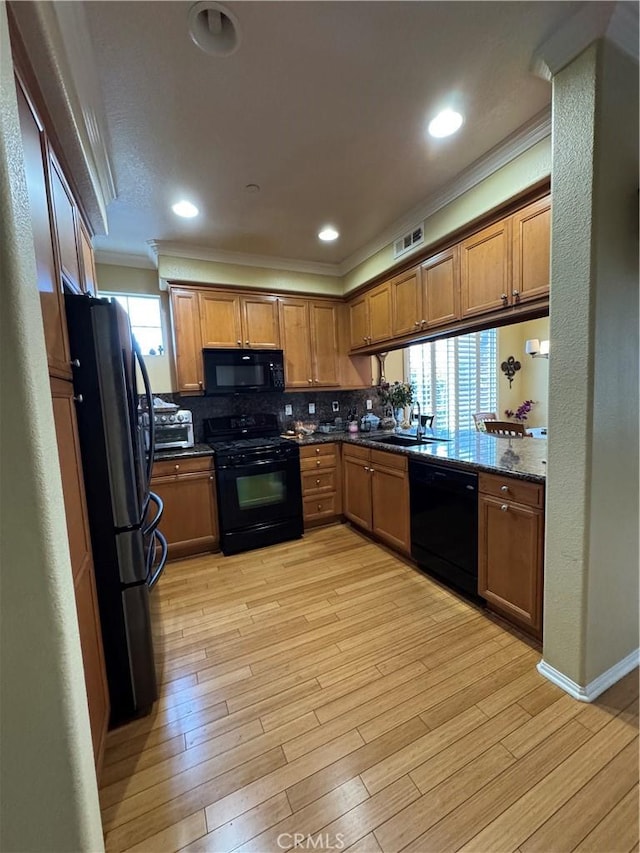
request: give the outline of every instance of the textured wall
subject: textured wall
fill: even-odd
[[[638,328],[637,259],[637,66],[620,57],[614,49],[596,42],[554,77],[551,324],[552,354],[549,365],[549,424],[553,440],[549,442],[548,464],[544,660],[583,687],[638,647],[638,473],[637,334]]]
[[[0,205],[3,212],[0,245],[2,264],[2,310],[0,314],[0,377],[3,399],[11,402],[0,409],[2,440],[0,447],[2,475],[0,490],[0,531],[2,576],[1,651],[1,783],[0,848],[4,851],[100,851],[103,844],[64,511],[36,273],[5,6],[1,3],[0,12]]]

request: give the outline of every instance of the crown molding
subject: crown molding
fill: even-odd
[[[115,198],[116,192],[108,151],[102,96],[92,55],[91,40],[82,3],[55,3],[38,1],[30,3],[14,2],[12,10],[65,157],[72,171],[79,196],[93,233],[107,234],[107,205]]]
[[[131,253],[119,251],[113,251],[101,249],[96,249],[94,253],[95,263],[103,265],[112,265],[137,268],[142,269],[157,269],[157,264],[151,255],[142,255],[138,253]]]
[[[637,2],[617,2],[606,32],[606,37],[638,63],[640,58],[639,41],[639,6]]]
[[[430,196],[425,202],[413,209],[391,225],[375,239],[344,260],[339,266],[339,274],[344,275],[401,236],[409,229],[419,224],[503,167],[537,143],[551,134],[551,108],[547,107],[496,146],[460,173],[445,189]]]
[[[611,2],[591,2],[584,4],[582,8],[570,18],[545,41],[538,47],[533,56],[530,68],[533,73],[548,81],[560,71],[597,39],[604,37],[617,5],[628,5]]]
[[[148,244],[156,259],[161,255],[195,260],[279,270],[336,277],[340,276],[340,266],[336,264],[306,261],[279,257],[254,255],[180,244],[168,241],[149,240]]]

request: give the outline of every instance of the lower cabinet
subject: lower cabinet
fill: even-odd
[[[151,489],[163,500],[164,508],[160,529],[167,539],[169,558],[172,559],[217,550],[219,537],[213,456],[155,461]]]
[[[317,445],[303,446],[300,450],[300,460],[304,526],[309,527],[334,521],[340,517],[342,510],[340,451],[339,445],[331,443]]]
[[[343,470],[344,484],[343,493],[344,515],[355,524],[369,531],[399,551],[410,554],[410,529],[408,467],[407,456],[380,451],[354,445],[343,444]]]
[[[479,478],[479,594],[486,599],[488,606],[539,639],[542,635],[543,541],[544,533],[544,486],[512,478],[482,473]]]
[[[62,484],[77,615],[83,662],[85,685],[96,769],[99,776],[104,750],[110,706],[94,572],[88,516],[86,505],[73,387],[72,383],[58,378],[51,378],[51,391]]]

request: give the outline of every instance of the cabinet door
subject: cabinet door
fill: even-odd
[[[94,256],[89,235],[81,221],[79,230],[80,240],[80,249],[82,261],[82,279],[83,291],[95,297],[97,290]]]
[[[241,318],[241,300],[239,295],[214,291],[210,293],[201,292],[197,294],[200,318],[201,338],[201,348],[208,347],[228,348],[244,346],[242,337]]]
[[[550,227],[551,207],[550,198],[546,197],[530,205],[512,216],[513,241],[513,280],[512,297],[514,304],[546,296],[549,292],[550,272]]]
[[[187,393],[202,392],[203,388],[202,344],[199,312],[198,293],[190,290],[171,289],[171,311],[174,342],[174,350],[177,386],[178,391]]]
[[[370,465],[368,461],[345,456],[343,460],[343,509],[345,516],[355,523],[368,530],[372,530],[371,495],[371,486]]]
[[[509,220],[501,220],[466,239],[460,244],[461,260],[461,283],[462,317],[471,316],[500,309],[510,304],[511,299],[510,274],[510,249],[511,245]]]
[[[369,324],[370,322],[369,342],[373,343],[390,339],[392,337],[391,326],[391,291],[389,281],[369,292],[368,298],[369,304]]]
[[[50,373],[63,378],[71,378],[70,360],[61,289],[54,258],[52,227],[47,189],[46,163],[43,133],[39,120],[31,108],[19,83],[17,83],[17,94],[20,124],[24,153],[26,178],[30,209],[36,259],[37,285],[39,290],[48,362]]]
[[[72,383],[55,378],[50,381],[68,535],[70,555],[83,660],[85,682],[95,761],[99,772],[103,754],[109,714],[109,699],[91,547],[88,518],[86,506],[73,388]]]
[[[174,558],[214,550],[219,539],[214,473],[181,474],[176,476],[153,479],[150,488],[164,501],[164,510],[160,525],[160,529],[166,538],[169,546],[169,557]]]
[[[446,325],[460,319],[460,274],[458,245],[435,255],[422,264],[423,322],[423,327],[430,328]]]
[[[423,316],[420,280],[420,268],[417,267],[393,278],[390,283],[392,318],[392,335],[396,337],[414,333],[420,329],[420,322]]]
[[[337,306],[329,303],[311,302],[309,306],[309,321],[310,325],[313,380],[314,386],[337,386],[339,382],[338,343],[338,313]]]
[[[349,303],[349,317],[350,333],[349,337],[351,349],[357,349],[369,345],[369,308],[368,297],[363,295],[355,299]]]
[[[280,300],[280,324],[285,365],[285,383],[287,388],[294,388],[311,387],[313,383],[309,329],[309,304],[307,300],[290,298],[286,297]]]
[[[386,541],[395,548],[406,553],[410,553],[410,526],[408,477],[406,471],[396,470],[373,465],[371,472],[371,489],[373,532]]]
[[[244,333],[242,346],[263,349],[280,349],[280,334],[278,312],[278,297],[247,296],[242,298],[242,325]]]
[[[81,286],[80,265],[78,247],[78,234],[75,205],[60,168],[54,156],[50,153],[49,159],[50,165],[50,174],[55,220],[55,230],[57,237],[61,270],[68,284],[77,292],[81,292]]]
[[[542,629],[542,573],[543,551],[543,515],[541,510],[514,503],[502,501],[495,497],[479,494],[479,569],[478,592],[495,609],[539,637]]]

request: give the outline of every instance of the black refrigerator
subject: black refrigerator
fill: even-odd
[[[145,409],[153,411],[152,394],[144,361],[131,330],[127,314],[117,301],[67,293],[65,301],[79,434],[111,709],[111,725],[115,726],[149,712],[157,696],[157,687],[149,596],[165,565],[168,546],[158,527],[162,513],[162,501],[149,489],[154,449],[153,434],[147,446],[141,421],[136,376],[136,364],[140,369],[144,385]]]

